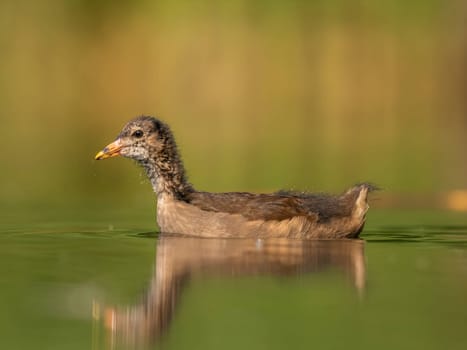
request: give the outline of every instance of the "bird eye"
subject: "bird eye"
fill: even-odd
[[[133,137],[140,138],[143,136],[143,131],[141,130],[137,130],[133,132],[132,135]]]

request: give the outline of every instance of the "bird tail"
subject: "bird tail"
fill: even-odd
[[[369,207],[367,200],[368,193],[374,191],[379,190],[378,186],[368,183],[361,183],[354,186],[347,191],[344,196],[351,207],[351,221],[354,228],[350,234],[346,235],[346,238],[354,238],[358,237],[364,226],[365,222],[365,217]]]
[[[373,184],[369,183],[359,183],[347,191],[346,195],[349,195],[355,199],[352,211],[352,215],[354,219],[360,220],[364,220],[367,211],[369,207],[367,200],[368,193],[380,190],[380,188]]]

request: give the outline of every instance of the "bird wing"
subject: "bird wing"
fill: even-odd
[[[308,209],[304,199],[298,196],[278,193],[270,194],[255,194],[243,192],[216,193],[198,192],[192,192],[187,199],[190,203],[203,210],[217,212],[221,212],[233,214],[239,214],[250,220],[283,220],[298,216],[304,216],[314,220],[315,222],[318,214]]]
[[[205,192],[193,192],[189,194],[187,201],[192,204],[203,210],[215,212],[221,212],[233,214],[239,214],[250,220],[284,220],[299,216],[306,217],[310,220],[322,222],[336,218],[351,216],[357,199],[362,189],[372,191],[377,189],[375,186],[364,183],[353,187],[341,195],[331,195],[323,193],[315,193],[288,191],[281,191],[269,194],[256,194],[245,192],[211,193]]]

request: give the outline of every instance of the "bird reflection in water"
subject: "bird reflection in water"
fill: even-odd
[[[187,282],[200,276],[227,276],[232,279],[238,276],[296,276],[314,273],[329,269],[341,271],[351,282],[360,295],[365,288],[366,272],[364,253],[364,240],[309,240],[305,241],[282,239],[220,239],[196,238],[161,235],[158,240],[154,273],[144,297],[137,304],[129,306],[106,307],[102,308],[95,304],[94,316],[96,320],[103,319],[108,336],[107,341],[111,348],[123,346],[131,348],[148,346],[160,340],[168,329],[177,307],[178,301]]]

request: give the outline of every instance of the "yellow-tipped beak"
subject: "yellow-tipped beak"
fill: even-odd
[[[119,139],[116,140],[108,145],[101,151],[96,154],[95,159],[95,160],[99,160],[108,158],[120,155],[120,152],[122,148],[122,145]]]

